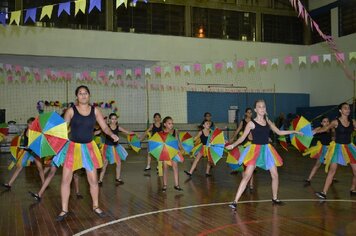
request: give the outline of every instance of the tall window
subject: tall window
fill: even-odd
[[[296,17],[280,16],[263,14],[262,37],[262,41],[265,42],[285,43],[288,44],[303,44],[303,22]]]
[[[340,0],[339,11],[339,36],[343,36],[348,35],[354,33],[356,33],[356,0]]]
[[[253,13],[232,11],[216,9],[199,8],[195,7],[192,12],[192,35],[195,37],[202,37],[224,39],[231,39],[253,41],[255,40],[256,19],[256,15]]]

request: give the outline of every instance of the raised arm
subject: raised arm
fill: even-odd
[[[283,135],[296,134],[303,135],[303,133],[298,131],[292,130],[281,130],[277,128],[273,122],[268,119],[267,118],[267,122],[270,127],[272,131],[279,135]]]
[[[106,123],[104,118],[100,110],[95,107],[95,113],[96,119],[99,125],[104,133],[112,138],[114,142],[117,142],[119,139],[119,137],[113,133]]]

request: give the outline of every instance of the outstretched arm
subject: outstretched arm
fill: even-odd
[[[317,130],[313,130],[313,134],[325,132],[329,130],[330,129],[336,128],[338,124],[337,121],[338,120],[333,120],[328,126],[320,127],[321,128]]]
[[[274,132],[279,135],[283,135],[296,134],[303,135],[303,133],[298,131],[292,130],[281,130],[277,128],[273,122],[268,119],[267,118],[267,122],[272,130]]]
[[[119,127],[119,131],[125,133],[126,135],[130,134],[134,133],[133,132],[125,129],[120,126]]]

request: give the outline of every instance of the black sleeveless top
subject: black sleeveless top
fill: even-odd
[[[263,126],[259,124],[254,120],[252,119],[251,121],[255,124],[255,128],[251,130],[251,131],[253,138],[252,143],[261,145],[268,144],[269,138],[270,128],[267,122],[265,126]]]
[[[206,137],[204,133],[202,130],[202,134],[200,136],[200,140],[203,145],[206,145],[207,143],[207,142],[209,135],[207,136]]]
[[[344,127],[339,119],[337,119],[338,123],[338,125],[336,129],[335,130],[335,142],[341,144],[350,144],[351,142],[351,135],[354,129],[352,121],[350,121],[350,123],[348,127]]]
[[[322,145],[329,145],[331,141],[331,132],[323,132],[316,135],[317,140],[319,140],[320,141]]]
[[[28,139],[29,141],[27,134],[28,129],[27,127],[24,131],[23,136],[23,144],[21,144],[25,147],[29,146],[28,145]]]
[[[151,131],[153,136],[155,133],[163,131],[162,127],[162,123],[160,127],[155,126],[155,123],[153,123],[153,127]]]
[[[105,143],[106,145],[115,146],[119,143],[118,142],[114,142],[112,138],[110,136],[106,135],[105,136]],[[115,130],[111,129],[110,125],[109,127],[113,133],[114,134],[118,136],[119,130],[119,126],[117,126],[117,128]]]
[[[89,115],[88,116],[84,116],[79,113],[76,107],[76,106],[71,107],[73,108],[74,114],[70,122],[71,128],[70,140],[77,143],[88,143],[92,141],[93,137],[93,132],[96,121],[95,112],[95,108],[91,106],[91,110]]]

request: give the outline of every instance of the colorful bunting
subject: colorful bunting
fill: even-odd
[[[181,66],[179,65],[177,65],[174,67],[175,73],[180,73],[181,71]]]
[[[293,62],[293,57],[292,56],[288,56],[284,58],[284,61],[285,65],[291,65]]]
[[[116,9],[123,4],[124,4],[127,9],[127,0],[116,0]]]
[[[299,56],[298,60],[299,58],[299,65],[301,65],[305,64],[305,66],[307,62],[306,57],[307,56]],[[285,64],[287,64],[286,62]]]
[[[151,68],[145,68],[145,76],[151,76]]]
[[[315,63],[319,63],[319,56],[317,55],[311,55],[310,58],[311,64]]]
[[[279,64],[279,59],[277,58],[273,58],[271,61],[271,65],[274,66],[278,66]]]
[[[323,62],[328,62],[326,61],[331,62],[331,54],[324,54],[323,57]]]
[[[36,16],[37,8],[29,8],[31,9],[27,9],[26,12],[25,18],[24,21],[25,24],[28,20],[29,19],[31,19],[34,24],[36,21]]]
[[[6,14],[1,12],[0,13],[0,23],[4,26],[6,26]]]
[[[78,1],[74,1],[75,5],[75,16],[77,15],[80,10],[83,14],[85,14],[86,4],[86,0],[76,0]]]
[[[67,15],[70,15],[70,2],[65,2],[63,3],[59,3],[58,8],[58,12],[57,16],[59,17],[63,11],[67,13]]]
[[[48,6],[44,6],[42,9],[41,16],[40,15],[40,20],[41,20],[46,16],[48,16],[49,19],[51,19],[52,12],[53,10],[53,5],[46,5]]]
[[[89,7],[89,12],[88,10],[89,14],[94,8],[96,8],[100,11],[98,12],[101,12],[101,0],[90,0]]]
[[[18,25],[20,24],[21,10],[17,10],[19,11],[15,11],[11,12],[11,17],[9,22],[10,26],[12,23],[16,23],[14,24]]]
[[[356,52],[350,52],[349,55],[349,61],[353,61],[351,60],[356,59]]]
[[[245,61],[241,60],[239,61],[237,61],[237,68],[240,69],[244,68],[245,66]]]
[[[255,66],[255,60],[248,60],[248,68],[251,69],[255,68],[256,64]]]

